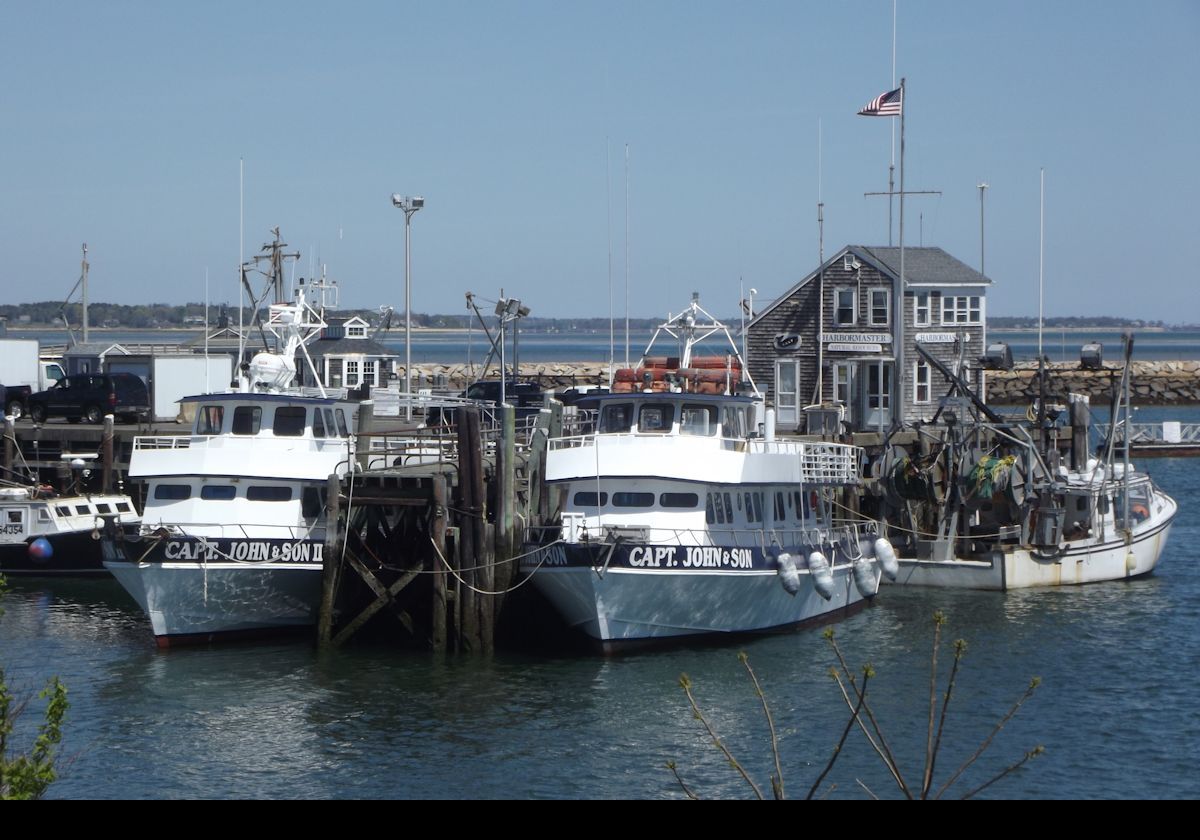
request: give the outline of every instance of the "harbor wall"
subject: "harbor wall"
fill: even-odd
[[[1131,375],[1131,391],[1134,404],[1147,405],[1177,405],[1200,404],[1200,361],[1133,361]],[[1077,362],[1047,364],[1047,396],[1059,401],[1065,400],[1068,393],[1086,394],[1093,401],[1111,399],[1114,388],[1120,388],[1121,366],[1107,363],[1102,370],[1082,370]],[[992,371],[987,374],[988,402],[998,404],[1025,404],[1038,397],[1037,364],[1032,362],[1017,364],[1012,371]]]
[[[1133,402],[1144,405],[1177,405],[1200,404],[1200,361],[1134,361],[1132,375]],[[1055,362],[1047,365],[1048,376],[1047,393],[1054,400],[1065,400],[1067,393],[1085,393],[1093,400],[1110,400],[1113,387],[1119,387],[1121,367],[1108,362],[1101,371],[1081,370],[1078,363]],[[576,385],[600,384],[607,381],[607,366],[602,363],[571,362],[521,364],[521,378],[537,381],[545,387],[567,388]],[[997,404],[1025,404],[1038,396],[1036,363],[1019,363],[1010,371],[989,371],[986,376],[988,401]],[[473,372],[465,365],[437,364],[417,365],[424,386],[462,390],[479,375],[478,366]],[[497,376],[493,367],[491,378]]]

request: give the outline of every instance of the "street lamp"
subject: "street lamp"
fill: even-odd
[[[507,378],[505,367],[505,349],[507,325],[529,315],[531,310],[525,306],[517,299],[501,298],[497,303],[495,312],[499,319],[500,333],[501,375],[501,393],[500,406],[505,405],[507,396],[506,390]],[[519,324],[514,335],[514,365],[513,374],[514,380],[519,379],[519,356],[517,352],[519,331]]]
[[[412,377],[411,354],[411,245],[410,232],[412,215],[424,206],[424,198],[419,196],[407,197],[396,194],[392,194],[392,204],[405,213],[405,363],[406,421],[412,421],[412,408],[411,391]]]

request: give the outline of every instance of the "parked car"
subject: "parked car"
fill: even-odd
[[[150,409],[148,390],[141,378],[131,373],[81,374],[63,378],[52,388],[31,395],[28,399],[28,413],[35,423],[43,422],[50,417],[64,417],[71,422],[86,421],[90,423],[100,423],[106,414],[112,414],[118,419],[128,422],[148,414]]]

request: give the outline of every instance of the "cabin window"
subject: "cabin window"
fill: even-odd
[[[237,406],[234,411],[231,432],[235,435],[258,435],[261,425],[261,406]]]
[[[51,517],[49,511],[44,507],[38,509],[38,518],[39,522],[46,523],[51,522]]]
[[[123,513],[128,513],[132,511],[131,506],[127,503],[122,502],[118,502],[116,506],[118,512]]]
[[[836,325],[841,326],[855,325],[857,319],[856,290],[852,288],[840,289],[835,291],[836,299],[835,313]]]
[[[606,405],[601,414],[600,433],[629,433],[632,421],[632,405],[628,404]]]
[[[270,486],[248,486],[246,497],[248,501],[282,502],[286,502],[292,499],[292,487]]]
[[[613,505],[617,507],[651,507],[654,505],[655,497],[653,493],[639,492],[618,492],[613,494]]]
[[[889,322],[890,296],[889,289],[874,289],[869,292],[870,308],[870,325],[875,326],[886,326]]]
[[[706,524],[714,524],[717,516],[718,507],[714,505],[713,494],[708,492],[706,495]]]
[[[190,498],[192,489],[190,485],[182,484],[157,484],[154,490],[154,496],[155,500],[174,501],[185,500]]]
[[[919,327],[927,327],[931,325],[930,294],[927,292],[918,293],[913,296],[913,304],[914,308],[913,313],[914,326]]]
[[[763,514],[762,510],[763,506],[763,493],[752,493],[753,511],[753,521],[759,522],[763,522]]]
[[[776,520],[782,520],[786,518],[786,508],[783,494],[777,491],[774,495],[774,516]]]
[[[345,415],[343,409],[339,408],[335,411],[336,418],[336,422],[339,436],[344,437],[349,437],[349,431]]]
[[[673,407],[669,404],[650,404],[641,407],[638,420],[638,431],[644,433],[670,433],[673,422]]]
[[[981,324],[981,316],[982,300],[980,296],[943,296],[942,301],[942,324]]]
[[[588,508],[586,507],[601,507],[607,505],[608,499],[608,494],[603,492],[598,494],[593,491],[582,491],[574,494],[573,503],[576,507]]]
[[[96,507],[99,514],[110,514],[112,511],[111,505],[103,503],[97,503]]]
[[[282,406],[275,409],[273,421],[273,434],[277,436],[303,436],[305,429],[306,409],[302,407],[290,407]]]
[[[65,506],[56,506],[55,509],[56,514],[59,516],[67,517],[71,515],[69,507]]]
[[[328,437],[334,437],[338,436],[335,417],[333,410],[329,408],[323,409],[315,409],[315,411],[321,411],[324,417],[324,425]]]
[[[203,405],[197,415],[196,434],[201,435],[216,435],[221,433],[223,421],[224,405]]]
[[[709,436],[715,435],[717,426],[716,407],[685,404],[682,408],[680,430],[683,435]]]
[[[77,515],[83,515],[81,516],[91,515],[92,512],[88,505],[78,505],[75,509]]]
[[[323,417],[323,411],[319,408],[315,408],[313,412],[313,435],[317,438],[326,438],[326,429]]]
[[[233,500],[236,496],[236,488],[232,485],[207,485],[201,488],[201,499],[212,501],[226,501]]]
[[[726,521],[731,524],[732,524],[734,520],[732,503],[730,494],[728,492],[721,494],[723,499]]]
[[[324,509],[326,505],[326,493],[324,488],[310,486],[303,488],[301,501],[302,503],[302,514],[305,519],[314,519],[318,517]]]
[[[19,524],[23,522],[23,511],[19,510],[9,510],[7,513],[7,521],[11,524]]]
[[[698,495],[694,493],[662,493],[660,496],[660,505],[665,508],[680,508],[693,509],[697,507],[699,503]]]

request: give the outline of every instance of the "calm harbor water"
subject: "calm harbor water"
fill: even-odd
[[[765,722],[736,654],[746,649],[776,714],[789,796],[804,795],[836,743],[848,714],[827,672],[834,659],[819,629],[754,639],[737,646],[685,647],[607,659],[507,651],[490,659],[434,657],[363,646],[320,657],[306,641],[157,651],[143,615],[113,580],[13,580],[0,623],[0,656],[12,686],[29,694],[57,673],[69,686],[71,704],[65,749],[70,760],[50,794],[56,798],[323,797],[676,798],[682,795],[664,764],[675,759],[687,783],[705,796],[744,797],[750,792],[711,747],[689,712],[677,678],[686,671],[715,727],[765,788],[771,764]],[[1200,543],[1200,460],[1168,459],[1144,462],[1156,479],[1180,501],[1180,513],[1156,575],[1139,581],[1003,594],[885,588],[874,607],[835,627],[850,663],[875,665],[870,695],[908,777],[918,776],[924,748],[931,614],[941,608],[951,619],[947,635],[970,643],[936,776],[944,779],[976,746],[1036,674],[1044,684],[965,780],[974,786],[1039,743],[1047,753],[987,791],[987,796],[1031,798],[1176,798],[1200,796],[1200,718],[1194,707],[1200,688],[1200,577],[1195,546]],[[861,798],[860,779],[881,796],[897,792],[857,732],[830,777],[834,797]],[[1196,414],[1147,409],[1145,420],[1163,413],[1194,420]]]

